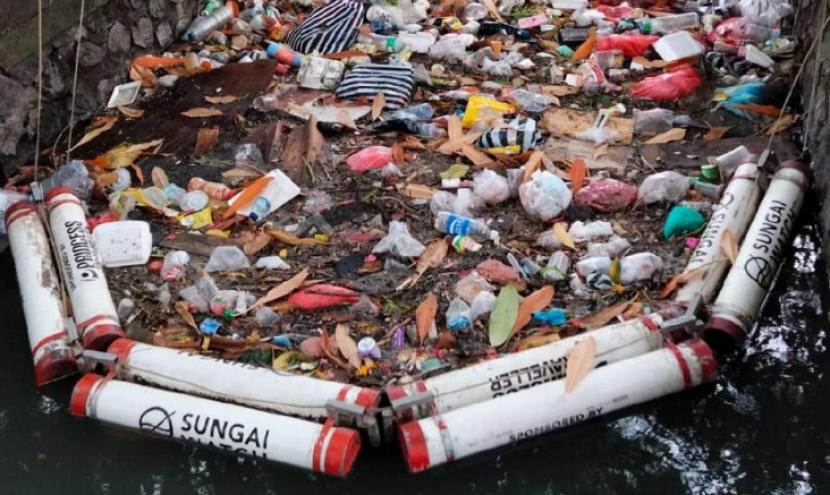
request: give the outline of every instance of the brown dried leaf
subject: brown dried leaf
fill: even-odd
[[[261,177],[265,174],[263,171],[249,165],[242,165],[223,172],[222,173],[223,178],[228,179],[241,180]]]
[[[290,232],[278,229],[271,229],[266,232],[273,237],[277,241],[288,245],[295,246],[322,245],[328,244],[325,241],[312,238],[301,238]]]
[[[399,143],[394,143],[391,149],[392,151],[392,156],[393,162],[397,165],[403,165],[405,160],[405,152],[403,146]]]
[[[199,157],[208,151],[215,145],[218,140],[220,129],[217,125],[216,127],[206,128],[202,128],[198,131],[193,155],[195,157]]]
[[[521,351],[537,347],[543,346],[556,341],[561,340],[561,338],[558,333],[550,333],[542,335],[533,335],[519,340],[516,345],[516,350]]]
[[[422,346],[434,323],[437,310],[438,302],[436,296],[431,293],[417,308],[415,312],[416,326],[417,333],[419,337]]]
[[[723,231],[720,248],[730,261],[731,264],[734,265],[738,252],[738,241],[731,229],[728,228]]]
[[[198,331],[198,327],[193,316],[189,310],[189,302],[182,300],[175,303],[175,310],[188,325],[194,329]]]
[[[584,317],[579,318],[572,321],[577,327],[587,330],[592,330],[604,326],[614,318],[623,313],[631,303],[631,301],[624,301],[601,309]]]
[[[88,132],[74,145],[67,151],[71,151],[91,141],[101,134],[112,128],[119,118],[114,116],[112,117],[103,117],[96,122],[101,124]]]
[[[569,393],[576,389],[576,388],[593,368],[596,354],[596,342],[591,335],[579,342],[572,348],[568,354],[566,369],[565,384],[565,393]]]
[[[766,129],[765,134],[768,135],[773,135],[785,130],[795,124],[799,120],[799,115],[789,114],[785,114],[777,119],[773,124]]]
[[[503,19],[496,6],[493,0],[483,0],[482,4],[483,3],[493,18],[499,21]]]
[[[663,287],[658,296],[659,299],[665,299],[669,297],[682,286],[700,276],[706,268],[708,268],[709,264],[704,264],[687,272],[683,272],[675,276]]]
[[[151,180],[154,186],[158,187],[163,189],[169,182],[168,176],[162,168],[156,166],[152,169],[151,174]]]
[[[711,141],[715,141],[721,139],[733,126],[720,126],[718,127],[712,127],[703,137],[704,141],[710,142]]]
[[[248,256],[253,256],[269,245],[274,240],[271,236],[263,232],[257,232],[252,239],[243,244],[243,252]]]
[[[539,150],[535,150],[531,155],[524,167],[524,170],[522,179],[522,183],[527,182],[535,171],[539,170],[542,164],[544,156],[544,152]]]
[[[144,181],[144,177],[143,170],[138,166],[134,164],[130,165],[130,166],[133,170],[139,183],[139,185],[143,185]]]
[[[358,368],[361,364],[361,360],[358,355],[357,345],[350,335],[348,326],[344,324],[337,324],[335,331],[335,340],[341,353],[353,367]]]
[[[587,174],[587,167],[583,159],[578,158],[571,163],[570,176],[572,184],[572,188],[573,194],[576,194],[584,184]]]
[[[557,222],[553,228],[553,232],[561,244],[573,250],[577,250],[575,244],[572,238],[565,228],[564,222]]]
[[[676,141],[682,140],[685,136],[686,132],[686,128],[672,128],[670,130],[655,136],[644,142],[644,144],[663,144],[671,142]]]
[[[397,287],[397,291],[410,286],[416,284],[421,277],[428,269],[439,267],[443,262],[448,252],[448,243],[442,238],[429,243],[419,258],[416,264],[416,272],[414,276],[407,279],[401,285]]]
[[[554,286],[548,285],[535,291],[523,299],[519,306],[517,318],[511,331],[511,336],[522,329],[531,321],[532,315],[535,311],[540,311],[547,307],[551,302],[554,296]]]
[[[452,141],[462,138],[463,134],[462,122],[457,115],[453,113],[448,117],[447,122],[447,127],[449,140]]]
[[[221,110],[213,108],[197,107],[180,113],[182,115],[187,117],[196,118],[202,118],[218,116],[225,115]]]
[[[419,199],[431,199],[435,192],[431,187],[425,185],[419,184],[406,184],[399,188],[399,192],[405,196],[412,198]]]
[[[494,162],[490,157],[481,151],[474,147],[469,144],[462,144],[461,149],[462,153],[473,163],[478,166],[485,166],[490,164]]]
[[[265,295],[257,300],[247,311],[249,312],[252,310],[281,298],[289,294],[301,286],[307,278],[309,274],[309,269],[307,267],[292,277],[273,288]]]
[[[378,119],[382,112],[385,105],[385,97],[384,93],[380,90],[375,96],[373,100],[372,107],[371,117],[373,121]]]
[[[353,130],[357,128],[356,124],[349,114],[349,113],[344,110],[340,110],[335,116],[336,122],[344,126]]]
[[[137,119],[144,115],[144,110],[134,108],[127,106],[118,106],[117,109],[124,115],[129,118]]]
[[[239,98],[238,96],[230,95],[221,95],[217,96],[205,96],[205,101],[212,104],[224,104],[233,102],[238,100]]]

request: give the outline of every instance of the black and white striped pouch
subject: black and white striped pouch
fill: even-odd
[[[294,50],[304,54],[317,53],[323,55],[347,50],[354,42],[358,33],[357,29],[363,22],[365,8],[362,0],[334,0],[312,12],[308,17],[289,33],[286,39],[287,44]]]
[[[542,138],[536,127],[536,121],[530,118],[524,119],[516,118],[509,122],[507,127],[491,129],[480,136],[477,144],[484,148],[503,148],[517,145],[521,147],[521,151],[526,151],[535,147]]]
[[[405,106],[411,97],[415,83],[414,72],[411,66],[407,64],[399,64],[391,65],[371,63],[356,65],[353,70],[346,75],[338,87],[335,94],[338,98],[351,99],[362,97],[372,100],[381,91],[384,95],[385,104],[384,108],[388,110],[396,110]]]

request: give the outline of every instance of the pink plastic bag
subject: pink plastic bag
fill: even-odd
[[[315,284],[291,295],[286,301],[299,310],[309,311],[326,308],[342,304],[353,304],[359,300],[359,293],[347,288],[337,286],[328,284]]]
[[[692,94],[702,84],[703,79],[694,67],[684,64],[659,75],[644,78],[632,86],[629,93],[633,98],[648,99],[655,101],[669,101],[682,99]]]
[[[718,41],[737,47],[743,46],[749,43],[760,43],[770,39],[774,32],[769,28],[754,24],[749,19],[742,17],[734,17],[725,20],[716,26],[714,30],[708,35],[707,40],[713,44]]]
[[[346,162],[349,168],[353,171],[361,173],[371,169],[380,169],[392,161],[392,149],[385,146],[370,146],[353,154],[347,158]]]
[[[652,35],[631,34],[627,35],[609,35],[598,38],[595,49],[595,51],[621,50],[626,57],[631,58],[643,55],[646,51],[659,37]]]
[[[604,18],[609,21],[616,23],[621,19],[628,16],[634,9],[627,4],[617,6],[613,6],[601,4],[594,9],[603,14]]]
[[[635,202],[637,198],[638,192],[636,187],[630,184],[614,179],[606,178],[591,181],[588,185],[580,189],[575,196],[575,202],[581,204],[589,206],[595,210],[602,212],[613,212],[623,210]]]

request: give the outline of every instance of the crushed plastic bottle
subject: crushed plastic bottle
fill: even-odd
[[[548,261],[548,262],[541,272],[543,279],[556,282],[562,281],[566,279],[571,265],[571,260],[565,252],[560,250],[553,253]]]
[[[436,215],[441,212],[448,212],[467,217],[472,217],[485,206],[485,202],[470,189],[466,188],[460,188],[456,190],[456,194],[446,191],[437,191],[430,200],[430,208],[433,214]]]
[[[250,268],[250,263],[243,251],[235,246],[218,246],[213,251],[205,267],[205,271],[209,273],[216,272],[224,272],[241,270]]]
[[[483,200],[486,204],[491,205],[498,204],[506,200],[510,197],[510,187],[507,179],[496,172],[492,170],[485,170],[474,175],[474,194]]]
[[[638,201],[647,205],[659,202],[667,202],[674,203],[684,198],[689,190],[690,182],[688,177],[675,171],[664,171],[650,175],[643,180],[638,189]]]
[[[454,298],[450,303],[446,313],[446,325],[449,330],[456,331],[462,330],[471,326],[472,324],[472,314],[470,306],[463,300],[459,298]]]
[[[190,43],[194,43],[204,40],[213,32],[220,29],[229,23],[234,17],[234,12],[232,8],[228,6],[223,6],[218,8],[210,14],[206,16],[200,16],[193,20],[181,38]]]
[[[53,175],[39,182],[36,186],[33,183],[33,189],[39,188],[44,198],[52,189],[60,187],[68,187],[73,195],[84,201],[88,200],[95,182],[89,176],[89,172],[83,162],[78,160],[72,160],[57,169]]]
[[[391,221],[389,224],[389,233],[373,248],[372,252],[377,254],[386,253],[401,257],[419,257],[423,252],[426,247],[411,235],[405,222]]]
[[[519,195],[521,203],[527,213],[544,221],[550,220],[556,217],[570,205],[572,198],[572,193],[565,183],[557,176],[547,171],[536,171],[532,175],[530,180],[519,187]]]
[[[498,241],[499,237],[499,233],[491,229],[485,224],[477,220],[447,212],[441,212],[436,215],[434,225],[435,229],[444,233],[456,235],[469,236],[476,240],[481,242],[489,240]]]

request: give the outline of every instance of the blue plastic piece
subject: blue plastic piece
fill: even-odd
[[[272,338],[272,344],[283,347],[289,349],[293,347],[291,340],[287,336],[283,335],[278,335],[273,337]]]
[[[222,323],[216,320],[211,318],[207,318],[201,322],[199,327],[201,332],[206,335],[213,335],[222,327]]]
[[[543,324],[551,326],[559,326],[565,324],[567,321],[567,317],[565,311],[559,308],[553,308],[543,311],[537,311],[532,314],[533,322],[539,324]]]
[[[727,99],[719,104],[728,111],[742,118],[749,118],[749,115],[743,110],[737,107],[738,105],[749,104],[765,104],[767,101],[767,95],[765,89],[765,83],[761,82],[752,82],[726,88],[720,88],[716,91],[726,95]]]

